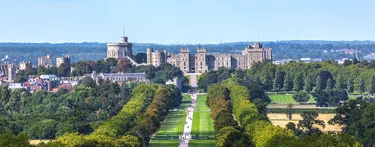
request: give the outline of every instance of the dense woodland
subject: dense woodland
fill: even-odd
[[[97,61],[106,57],[106,43],[64,43],[60,44],[38,43],[0,43],[0,55],[9,55],[9,57],[16,59],[17,62],[28,60],[32,61],[35,66],[37,63],[37,57],[44,56],[47,54],[51,54],[53,58],[66,54],[70,54],[72,62],[87,60]],[[353,58],[353,55],[345,54],[341,52],[327,53],[323,54],[323,50],[340,50],[345,48],[352,49],[360,49],[359,57],[361,58],[366,55],[372,53],[375,49],[375,42],[369,41],[279,41],[275,42],[262,42],[264,47],[271,47],[273,50],[273,60],[288,59],[299,59],[304,57],[330,59]],[[236,42],[232,43],[208,44],[177,44],[167,45],[144,43],[133,43],[133,53],[145,53],[148,46],[158,50],[167,50],[168,52],[177,53],[184,47],[189,47],[193,53],[197,47],[205,47],[210,52],[233,53],[238,53],[253,42]]]
[[[127,103],[131,96],[132,88],[127,85],[120,86],[116,83],[112,83],[108,81],[101,81],[98,86],[90,77],[84,79],[80,85],[74,88],[74,90],[69,93],[61,89],[56,93],[50,93],[41,90],[34,92],[31,94],[23,89],[18,89],[11,91],[5,85],[1,87],[0,110],[0,132],[4,133],[8,130],[15,134],[24,133],[31,139],[53,139],[66,133],[77,132],[81,134],[86,134],[91,132],[106,120],[117,114],[121,109],[125,103]]]
[[[93,80],[87,79],[82,86],[76,87],[75,90],[69,93],[60,93],[57,98],[54,94],[47,94],[41,90],[28,97],[25,92],[18,93],[18,91],[7,92],[11,95],[7,102],[2,101],[6,105],[1,110],[0,146],[14,145],[11,143],[16,140],[19,146],[28,146],[27,137],[31,139],[52,139],[57,137],[56,141],[46,144],[40,144],[40,146],[94,146],[98,145],[105,146],[147,146],[150,139],[150,135],[160,127],[160,123],[168,113],[168,110],[173,107],[179,106],[182,98],[181,93],[174,85],[167,86],[148,84],[139,85],[132,89],[125,86],[119,87],[117,83],[103,83],[107,85],[94,86],[97,90],[86,86],[93,86]],[[6,87],[3,87],[1,92],[6,92]],[[20,100],[15,99],[17,96]]]

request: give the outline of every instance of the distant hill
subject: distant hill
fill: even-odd
[[[358,49],[360,58],[372,53],[375,52],[375,41],[335,41],[313,40],[291,40],[287,41],[261,42],[264,47],[271,47],[273,50],[273,59],[275,60],[292,58],[290,59],[299,59],[303,57],[316,58],[330,59],[353,58],[354,55],[347,54],[342,51],[344,49]],[[30,60],[36,65],[38,56],[43,56],[50,53],[54,58],[66,54],[70,54],[73,62],[81,60],[93,60],[95,61],[106,57],[106,43],[88,42],[83,43],[61,43],[57,44],[43,43],[0,43],[0,52],[1,58],[7,55],[11,58],[13,58],[18,62]],[[157,50],[166,50],[173,53],[178,53],[181,48],[186,47],[190,48],[192,53],[195,53],[197,47],[205,47],[210,52],[238,53],[245,48],[248,44],[252,44],[254,42],[231,42],[233,43],[211,44],[173,44],[169,45],[148,43],[134,43],[133,48],[134,53],[145,52],[147,47],[151,47]]]

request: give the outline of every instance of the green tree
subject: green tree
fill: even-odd
[[[365,81],[362,79],[360,79],[358,85],[358,93],[359,91],[362,97],[362,94],[365,90]]]
[[[334,88],[334,84],[335,84],[333,80],[332,79],[328,79],[327,82],[327,87],[325,88],[330,89]]]
[[[372,75],[369,86],[368,90],[371,95],[373,95],[375,92],[375,75]]]
[[[336,88],[341,89],[347,89],[347,83],[344,78],[344,76],[340,75],[338,75],[336,86]]]
[[[313,78],[311,74],[309,74],[305,79],[304,86],[304,90],[309,93],[313,90],[314,79]]]
[[[277,92],[281,90],[283,88],[284,80],[284,74],[285,74],[281,68],[278,68],[275,75],[273,86],[273,90]]]
[[[24,134],[13,135],[10,130],[3,134],[0,134],[0,146],[5,147],[31,147],[31,144],[30,146],[29,141],[26,135]]]
[[[354,92],[354,80],[355,79],[351,78],[348,80],[347,89],[348,93],[350,93],[350,94]]]
[[[134,60],[138,63],[147,63],[147,57],[146,53],[138,53],[134,56]]]
[[[68,77],[70,74],[70,70],[68,66],[64,63],[62,63],[58,68],[58,76],[63,77]]]
[[[320,91],[324,89],[322,85],[323,82],[320,76],[321,75],[317,76],[315,84],[315,91]]]
[[[294,83],[293,86],[294,84],[293,90],[294,90],[298,92],[303,89],[303,78],[301,73],[300,73],[296,74],[296,75],[294,79]]]
[[[44,66],[38,66],[37,73],[39,75],[45,75],[47,70]]]
[[[289,103],[291,104],[288,104],[286,110],[287,108],[287,110],[286,114],[288,119],[291,120],[294,112],[293,108],[293,104]]]
[[[301,91],[299,92],[294,94],[293,96],[294,100],[296,100],[298,102],[307,102],[309,100],[310,96],[309,94],[303,91]]]
[[[299,128],[305,131],[308,135],[312,135],[314,133],[322,133],[320,129],[315,127],[314,126],[314,125],[318,125],[324,128],[325,126],[325,122],[321,120],[317,119],[318,115],[318,113],[316,112],[305,112],[301,113],[301,118],[302,116],[303,120],[299,120],[299,123],[297,124],[298,128]]]
[[[352,65],[354,63],[350,60],[344,60],[344,61],[343,65],[346,66]]]
[[[284,79],[284,90],[288,92],[289,91],[291,91],[293,87],[293,83],[292,78],[289,72],[287,72]]]
[[[266,70],[266,72],[264,74],[265,78],[264,76],[263,87],[263,89],[266,91],[271,91],[272,89],[272,79],[269,73],[268,74],[268,70]]]

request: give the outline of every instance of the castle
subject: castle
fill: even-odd
[[[147,65],[159,66],[163,63],[169,63],[176,66],[185,73],[205,73],[211,70],[216,70],[222,67],[228,68],[243,69],[250,69],[253,63],[266,60],[272,60],[272,48],[263,48],[259,42],[255,42],[254,44],[249,44],[242,52],[242,54],[211,54],[206,52],[208,51],[204,48],[198,48],[196,54],[191,54],[189,48],[182,48],[179,54],[172,54],[167,52],[166,50],[162,51],[155,50],[155,52],[153,48],[147,48],[146,52],[147,58]],[[125,37],[121,37],[121,43],[107,43],[107,58],[114,58],[119,59],[119,58],[132,60],[136,66],[144,64],[139,64],[135,62],[132,58],[132,43],[128,43],[128,37],[123,36]]]
[[[186,48],[181,49],[179,54],[171,54],[164,51],[154,51],[153,48],[147,48],[147,65],[159,66],[160,64],[165,62],[169,63],[178,67],[185,73],[205,73],[210,70],[216,70],[220,67],[240,69],[250,69],[253,63],[260,61],[268,60],[272,60],[272,48],[263,48],[259,42],[256,42],[252,45],[250,45],[242,51],[242,54],[208,54],[205,48],[198,48],[196,54],[190,54],[190,49]]]
[[[121,36],[121,42],[119,43],[107,43],[107,58],[114,58],[118,59],[121,58],[123,59],[127,57],[125,56],[132,57],[132,43],[129,43],[128,41],[128,37],[125,37],[125,34],[122,38]]]

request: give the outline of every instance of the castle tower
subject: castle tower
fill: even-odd
[[[147,65],[152,65],[152,56],[153,48],[147,48],[146,54],[147,56]]]
[[[7,65],[8,67],[7,66],[8,73],[8,77],[7,81],[9,82],[13,82],[13,80],[15,73],[15,66],[13,64],[9,64]]]
[[[123,59],[127,57],[125,56],[132,57],[132,43],[129,43],[128,41],[128,37],[125,36],[125,32],[123,37],[121,37],[121,42],[119,43],[107,43],[107,58],[114,58],[119,59],[119,58]]]
[[[195,72],[198,73],[204,73],[208,71],[207,61],[206,56],[206,49],[204,48],[201,49],[197,48],[197,53],[195,57]]]
[[[184,48],[180,50],[180,66],[179,66],[181,71],[183,71],[185,73],[189,73],[191,71],[190,64],[190,55],[189,50],[188,48]]]

